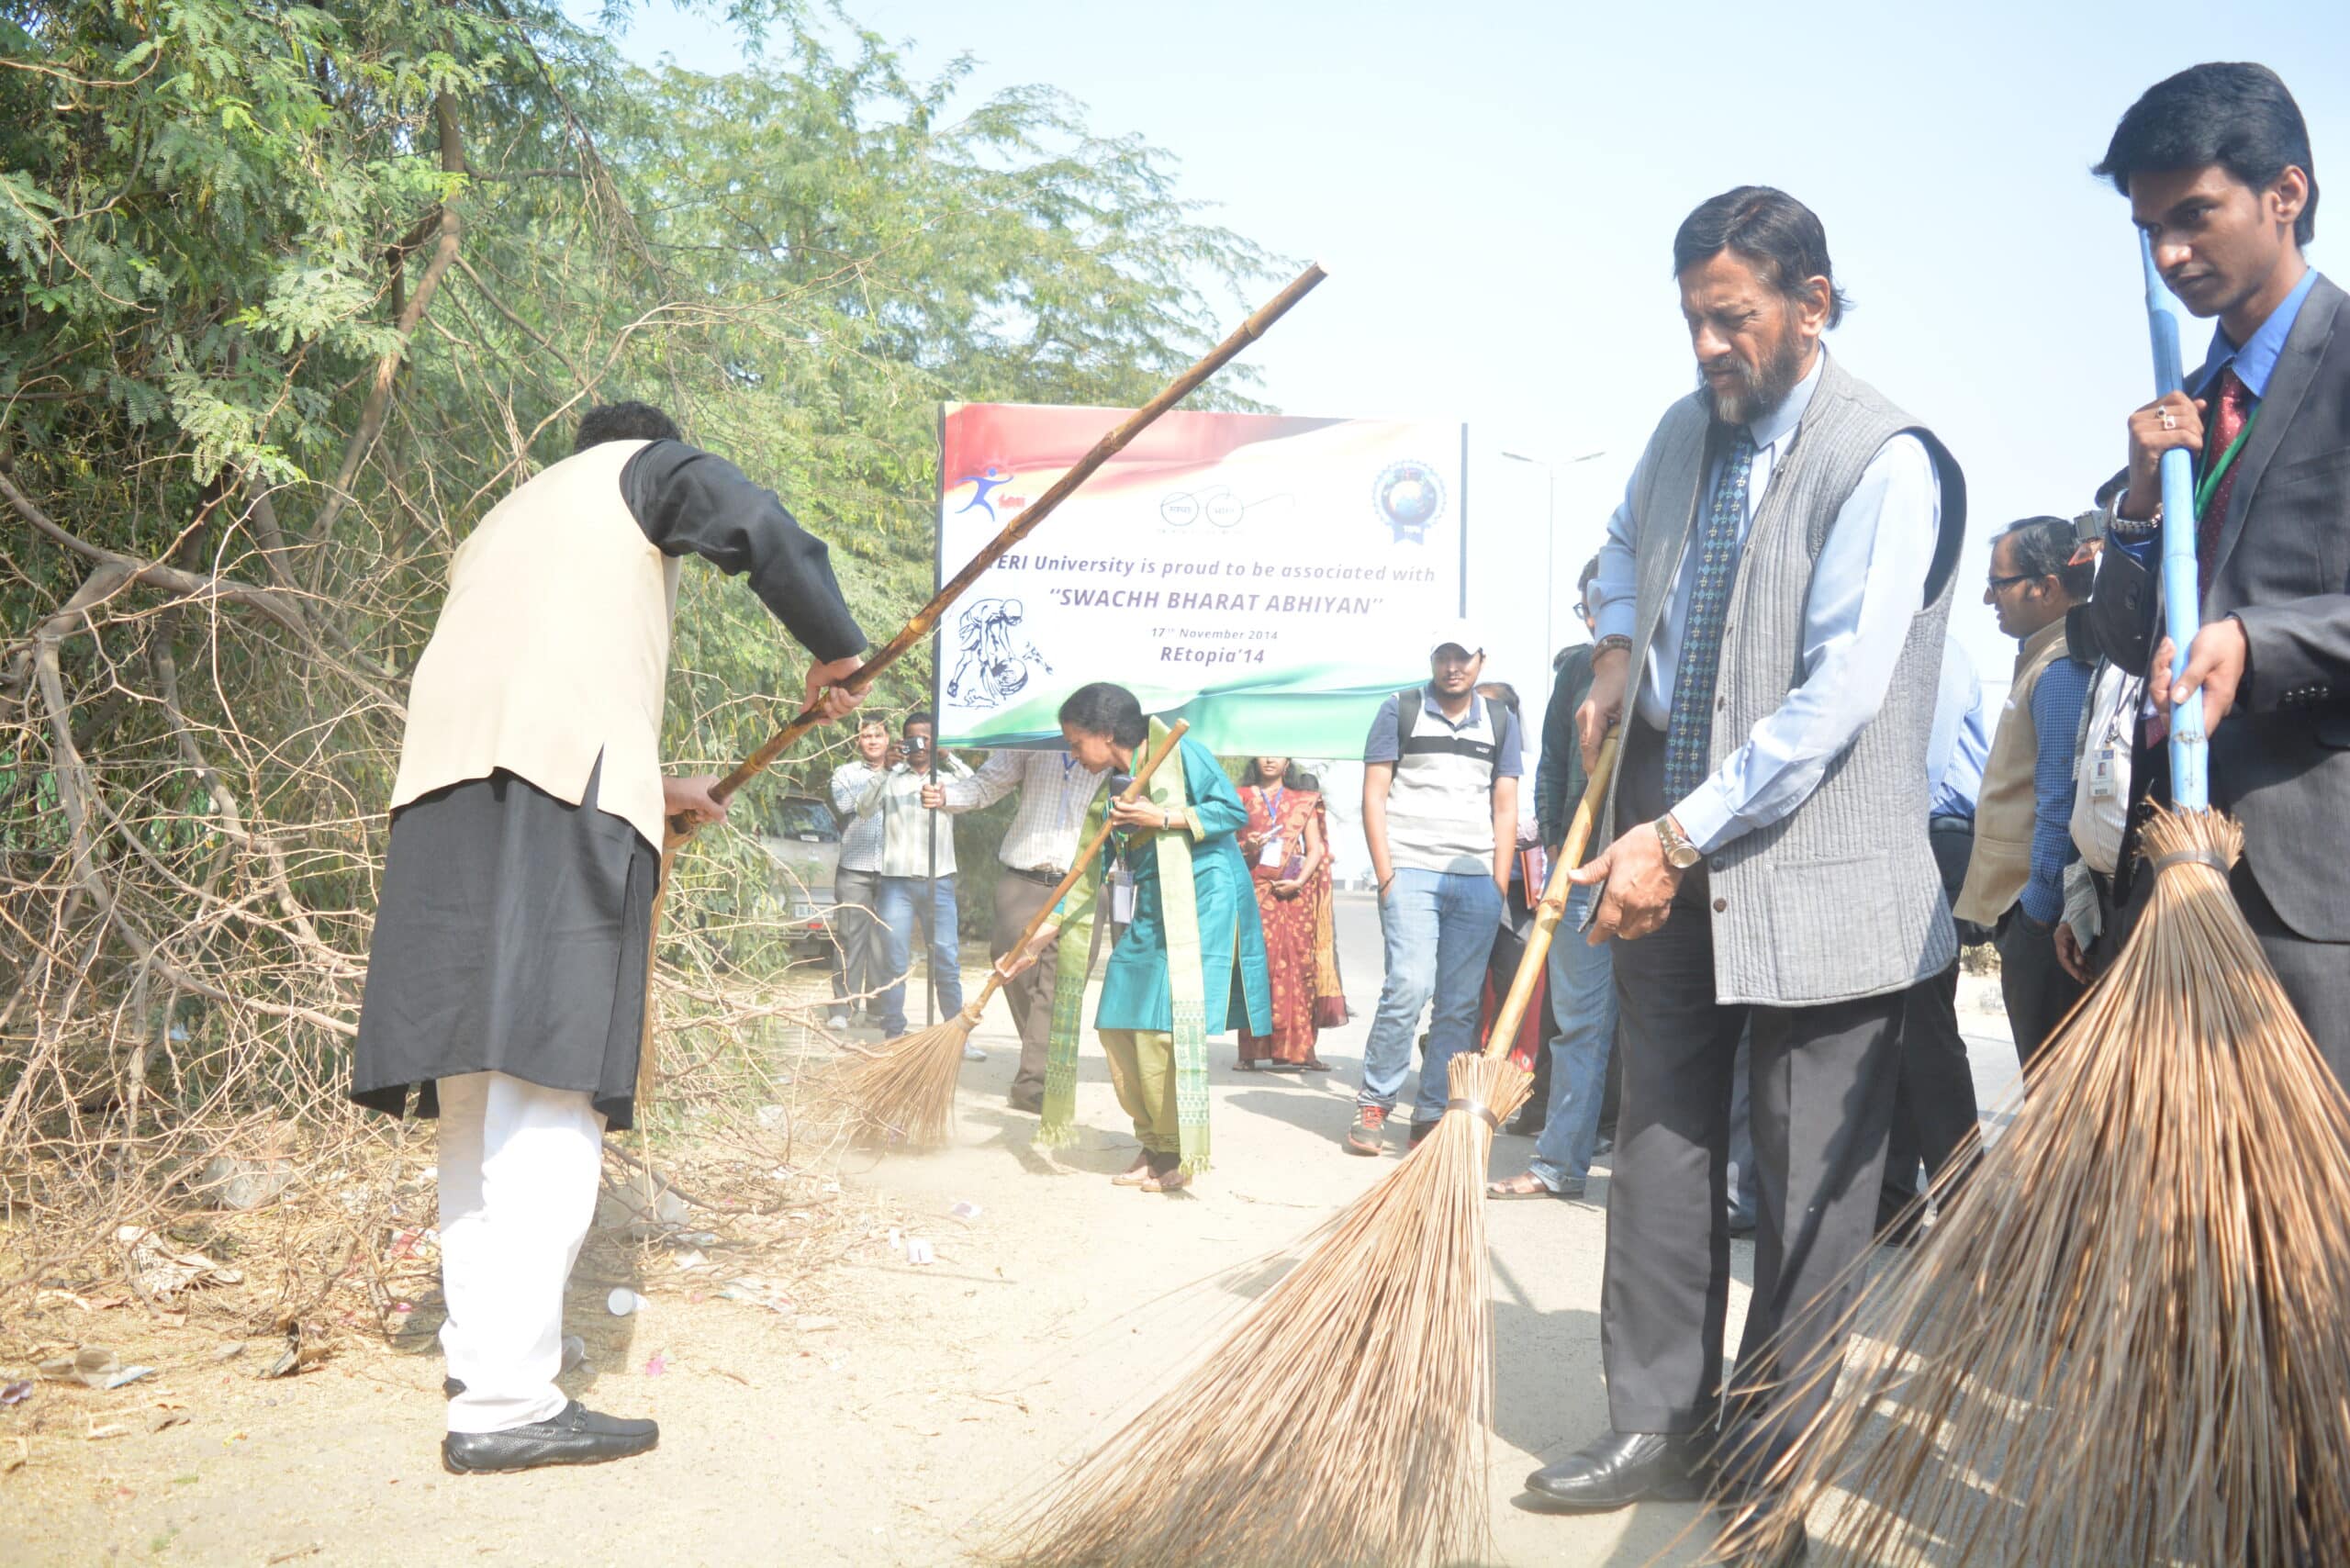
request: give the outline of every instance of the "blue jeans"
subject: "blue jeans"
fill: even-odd
[[[1433,1124],[1444,1112],[1449,1058],[1473,1044],[1484,970],[1500,923],[1503,901],[1490,875],[1397,868],[1380,906],[1386,958],[1385,980],[1366,1043],[1359,1105],[1392,1109],[1410,1065],[1414,1038],[1423,1010],[1434,1002],[1427,1052],[1422,1067],[1414,1118]]]
[[[1559,1033],[1551,1044],[1551,1074],[1545,1124],[1528,1170],[1551,1191],[1587,1180],[1617,1023],[1617,1002],[1612,978],[1612,949],[1606,945],[1590,946],[1578,929],[1590,904],[1603,889],[1589,886],[1573,890],[1548,954],[1550,1001]]]
[[[958,965],[957,877],[950,873],[935,879],[935,902],[925,911],[930,880],[924,878],[879,877],[875,911],[883,926],[883,972],[894,980],[879,996],[880,1027],[892,1038],[907,1032],[904,979],[910,968],[914,928],[918,920],[928,928],[930,980],[935,991],[941,1021],[960,1010],[963,1004]]]

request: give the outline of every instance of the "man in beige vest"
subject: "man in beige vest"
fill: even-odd
[[[2078,542],[2071,521],[2043,515],[2013,523],[1995,539],[1985,598],[1997,612],[2000,630],[2020,643],[2012,683],[1978,793],[1974,845],[1955,917],[1998,930],[2002,991],[2020,1059],[2028,1069],[2042,1045],[2081,994],[2082,986],[2060,963],[2054,937],[2065,910],[2064,868],[2078,856],[2069,834],[2076,737],[2090,671],[2067,655],[2065,613],[2087,597],[2096,575],[2093,561],[2074,562]]]
[[[806,678],[807,700],[837,719],[856,700],[842,687],[867,642],[845,606],[823,545],[732,464],[684,443],[668,418],[641,402],[595,408],[582,420],[572,454],[522,485],[484,518],[454,554],[444,608],[414,672],[353,1068],[352,1098],[377,1110],[439,1117],[439,1206],[449,1401],[444,1465],[470,1473],[616,1459],[654,1447],[656,1426],[589,1412],[557,1388],[565,1284],[594,1210],[604,1128],[631,1126],[653,901],[666,816],[722,817],[709,778],[664,778],[657,751],[679,562],[689,552],[738,574],[818,661]]]

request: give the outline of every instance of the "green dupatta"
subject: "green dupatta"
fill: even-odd
[[[1209,1168],[1209,1121],[1203,962],[1192,874],[1191,836],[1178,829],[1156,835],[1151,844],[1158,870],[1169,989],[1181,1169],[1189,1174]],[[1051,1148],[1073,1141],[1076,1070],[1084,992],[1090,977],[1092,928],[1107,868],[1106,864],[1081,882],[1063,902],[1043,1108],[1035,1146]],[[1178,752],[1157,769],[1146,786],[1146,799],[1178,818],[1188,816],[1189,800],[1179,742]],[[1080,844],[1090,842],[1106,816],[1110,796],[1105,790],[1091,807]],[[1147,748],[1156,748],[1167,735],[1167,725],[1153,719]]]

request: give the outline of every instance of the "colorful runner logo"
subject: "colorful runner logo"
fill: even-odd
[[[983,475],[968,475],[957,480],[957,485],[968,484],[974,487],[973,494],[956,515],[974,510],[983,510],[990,521],[998,521],[990,492],[1009,483],[1014,476],[1000,472],[994,465],[989,465]]]

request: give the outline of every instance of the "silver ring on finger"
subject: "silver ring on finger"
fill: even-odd
[[[2169,409],[2165,409],[2159,412],[2163,430],[2169,431],[2176,428],[2176,421],[2175,417]]]

